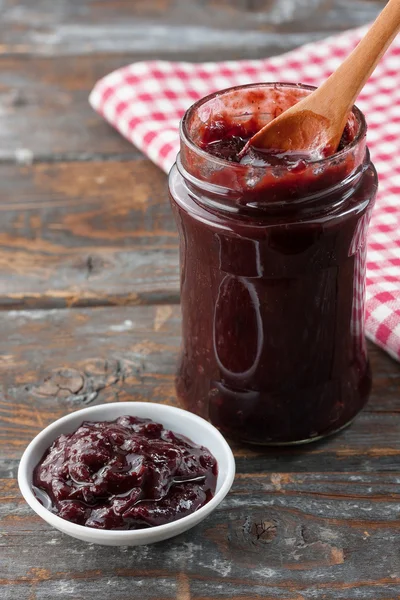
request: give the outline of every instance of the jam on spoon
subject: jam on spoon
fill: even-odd
[[[62,518],[78,524],[101,529],[139,529],[156,526],[174,521],[194,512],[207,503],[215,493],[218,469],[216,459],[206,448],[197,445],[184,436],[165,429],[159,423],[131,416],[123,416],[111,422],[84,422],[74,433],[58,436],[34,470],[33,481],[35,495],[44,506]]]

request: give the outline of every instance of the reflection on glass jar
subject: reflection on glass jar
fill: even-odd
[[[245,279],[227,275],[220,284],[215,307],[213,338],[214,354],[221,373],[226,380],[238,380],[243,382],[254,377],[261,357],[263,346],[263,328],[259,302],[254,284]]]

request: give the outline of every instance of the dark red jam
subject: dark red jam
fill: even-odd
[[[94,528],[120,530],[139,529],[166,524],[193,513],[209,501],[215,493],[218,468],[216,460],[206,448],[195,444],[186,437],[165,429],[161,424],[131,416],[123,416],[111,422],[85,422],[72,434],[62,435],[54,441],[34,470],[33,483],[36,496],[46,507],[59,516],[74,523]]]
[[[377,186],[376,172],[370,161],[365,139],[366,127],[362,114],[355,108],[350,115],[338,152],[331,157],[281,155],[253,150],[238,157],[248,139],[265,124],[309,92],[307,88],[279,83],[235,88],[207,97],[192,107],[184,117],[181,133],[181,152],[170,176],[171,199],[180,236],[181,294],[183,344],[177,377],[177,392],[184,406],[210,420],[228,436],[247,442],[266,444],[289,444],[313,440],[338,430],[350,422],[366,403],[370,392],[371,376],[364,335],[364,291],[367,231]]]
[[[204,124],[198,143],[199,147],[209,154],[217,158],[243,165],[249,165],[257,167],[268,167],[285,166],[292,170],[297,167],[297,171],[307,168],[307,163],[323,158],[324,149],[317,155],[311,153],[279,152],[251,147],[245,148],[248,141],[259,131],[260,125],[255,119],[244,125],[232,120],[226,115],[221,115],[221,118]],[[351,141],[350,127],[346,126],[339,144],[338,152],[345,148]]]

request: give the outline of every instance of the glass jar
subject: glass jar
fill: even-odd
[[[170,195],[180,237],[180,261],[183,346],[176,382],[178,396],[186,408],[208,419],[229,437],[246,442],[271,445],[305,443],[338,431],[349,423],[366,403],[370,392],[371,376],[364,335],[364,308],[366,236],[377,187],[377,177],[366,146],[366,125],[362,113],[355,107],[349,117],[344,147],[333,156],[297,166],[281,164],[270,166],[230,162],[207,153],[199,146],[206,127],[225,119],[258,128],[313,89],[306,86],[287,84],[261,84],[233,88],[204,98],[188,110],[181,123],[181,151],[170,174]]]

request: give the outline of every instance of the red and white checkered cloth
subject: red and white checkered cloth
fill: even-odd
[[[235,85],[264,81],[278,81],[299,82],[318,85],[337,67],[356,45],[368,28],[363,27],[299,48],[284,55],[265,59],[196,64],[181,62],[151,61],[135,63],[115,71],[97,83],[90,96],[90,103],[108,122],[166,172],[173,165],[179,146],[178,124],[185,110],[196,100],[214,91]],[[400,36],[397,37],[356,102],[366,115],[369,127],[368,142],[380,179],[379,193],[369,232],[368,245],[366,306],[366,335],[400,361]]]

